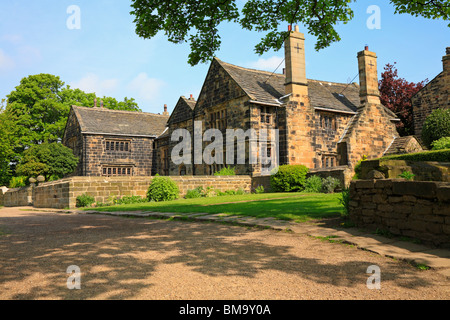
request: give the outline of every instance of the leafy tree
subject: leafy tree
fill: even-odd
[[[97,99],[99,107],[102,100],[105,108],[120,110],[141,111],[133,98],[124,98],[123,102],[111,97],[97,97],[95,93],[86,93],[79,89],[72,89],[57,76],[49,74],[37,74],[23,78],[18,86],[7,96],[7,100],[2,102],[0,110],[0,185],[6,184],[14,174],[15,168],[27,148],[46,142],[56,142],[61,141],[71,105],[94,106],[94,100]]]
[[[399,117],[400,122],[396,124],[398,132],[401,136],[405,136],[414,134],[413,115],[413,111],[411,99],[419,90],[421,90],[428,81],[428,79],[418,83],[409,82],[402,78],[398,78],[398,72],[394,65],[397,63],[392,64],[387,64],[384,68],[385,71],[381,74],[381,80],[379,80],[380,99],[382,104],[395,113]]]
[[[47,182],[51,177],[55,179],[63,178],[66,175],[71,173],[76,169],[78,162],[78,158],[75,156],[70,148],[64,146],[60,143],[50,143],[46,142],[41,144],[35,145],[25,151],[23,157],[17,167],[16,174],[29,177],[36,177],[42,174],[46,179]]]
[[[209,61],[219,48],[221,43],[218,28],[221,22],[232,22],[237,23],[244,29],[267,33],[258,45],[254,49],[259,55],[271,49],[279,50],[288,34],[287,30],[280,31],[278,27],[286,25],[301,24],[307,28],[309,34],[316,36],[318,40],[315,46],[316,50],[320,50],[341,39],[334,27],[340,22],[346,24],[355,16],[349,5],[357,0],[247,0],[241,10],[237,7],[238,0],[209,0],[205,1],[189,0],[156,1],[138,0],[132,0],[132,8],[131,14],[135,16],[136,33],[142,38],[153,38],[159,31],[163,31],[172,43],[190,42],[191,51],[188,61],[191,65]],[[391,0],[395,13],[404,14],[432,19],[450,20],[450,0]]]
[[[440,109],[438,108],[433,111],[426,119],[423,126],[422,133],[422,138],[424,142],[427,146],[431,146],[433,142],[440,139],[444,137],[450,137],[450,109]]]

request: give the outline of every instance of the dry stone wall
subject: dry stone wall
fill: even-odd
[[[350,185],[350,193],[349,214],[351,219],[359,226],[391,232],[392,234],[419,239],[426,243],[450,248],[450,183],[438,182],[407,181],[402,179],[381,179],[379,180],[360,180],[352,181]]]

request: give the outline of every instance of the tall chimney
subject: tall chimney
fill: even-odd
[[[290,27],[288,29],[290,33],[289,37],[285,41],[285,90],[286,94],[292,94],[292,97],[307,96],[308,92],[306,75],[305,64],[305,39],[304,34],[299,32],[299,27],[296,25],[293,32]]]
[[[443,56],[442,62],[443,60],[443,69],[446,74],[450,76],[450,47],[447,47],[446,50],[446,54],[447,55]]]
[[[380,95],[378,87],[377,60],[376,53],[369,51],[368,45],[364,48],[366,49],[357,53],[359,71],[360,89],[360,97],[361,105],[364,105],[366,103],[380,104]]]
[[[163,115],[169,115],[168,111],[167,110],[167,104],[164,104],[164,110]]]

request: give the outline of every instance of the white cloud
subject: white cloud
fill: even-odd
[[[14,60],[10,57],[1,49],[0,50],[0,71],[5,71],[10,70],[14,68],[15,64]]]
[[[266,59],[262,58],[258,59],[257,61],[251,62],[247,64],[249,68],[252,68],[260,70],[270,71],[273,72],[278,66],[277,72],[280,73],[285,66],[284,59],[284,58],[276,56],[272,56],[272,57]]]
[[[147,102],[154,101],[157,99],[161,90],[165,85],[165,82],[159,79],[154,78],[150,78],[145,72],[139,74],[128,84],[127,89],[131,94],[130,95],[137,100],[143,100]]]
[[[111,96],[114,92],[119,86],[119,80],[113,78],[111,79],[101,80],[98,75],[92,73],[88,73],[88,74],[79,80],[80,81],[73,82],[69,85],[73,88],[77,88],[87,93],[96,93],[97,96]]]

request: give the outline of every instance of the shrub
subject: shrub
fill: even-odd
[[[239,195],[244,195],[246,193],[244,189],[240,188],[236,191],[236,193],[234,194]]]
[[[398,160],[421,161],[428,161],[445,162],[449,162],[450,160],[450,149],[443,149],[445,150],[429,151],[416,153],[399,155],[383,157],[382,159]]]
[[[147,196],[148,201],[157,201],[155,202],[164,201],[176,200],[179,196],[179,189],[176,183],[168,177],[163,177],[158,175],[153,178],[151,183],[148,189]]]
[[[437,150],[450,149],[450,136],[446,137],[443,137],[431,143],[432,150]]]
[[[405,170],[406,171],[404,171],[397,177],[403,178],[409,180],[413,180],[415,176],[416,175],[410,172]]]
[[[427,146],[431,146],[432,142],[440,139],[441,138],[450,136],[450,109],[436,109],[427,117],[424,123],[422,130],[422,138],[424,142]]]
[[[278,172],[271,176],[271,185],[272,189],[276,192],[288,192],[303,191],[306,179],[306,175],[310,169],[302,165],[283,165],[278,168]]]
[[[362,159],[356,163],[354,170],[355,174],[353,178],[353,180],[358,179],[360,179],[361,173],[361,167],[362,162],[367,160],[367,156],[365,155],[363,155]]]
[[[27,184],[27,177],[25,176],[20,176],[16,177],[12,177],[12,178],[9,183],[9,188],[14,188],[25,187]]]
[[[344,206],[343,216],[348,217],[349,213],[349,209],[350,195],[349,189],[344,189],[341,193],[341,194],[338,200],[339,200],[339,203]]]
[[[330,176],[322,180],[323,186],[323,192],[328,193],[332,193],[334,192],[336,188],[340,187],[340,183],[341,184],[339,180],[333,177]]]
[[[202,188],[201,186],[194,189],[188,190],[186,193],[185,198],[188,199],[195,198],[199,198],[204,196],[204,192],[203,187]]]
[[[236,175],[235,170],[235,168],[229,167],[225,167],[221,169],[221,170],[214,173],[215,176],[227,176]]]
[[[116,203],[117,204],[127,204],[142,203],[147,202],[147,199],[139,196],[124,196],[121,198],[117,198]]]
[[[78,196],[76,199],[76,207],[87,207],[92,205],[95,201],[94,197],[90,196],[86,194],[85,194]]]
[[[259,186],[255,188],[255,193],[257,194],[261,194],[265,192],[264,187],[265,186],[260,185]]]
[[[321,177],[317,176],[312,176],[308,178],[307,178],[305,182],[305,192],[314,193],[320,193],[322,190],[323,186],[323,182]]]

